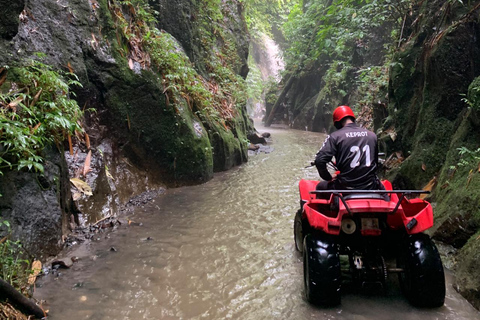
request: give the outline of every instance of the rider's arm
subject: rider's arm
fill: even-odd
[[[315,165],[318,171],[321,178],[327,181],[332,180],[332,176],[327,169],[327,165],[332,159],[336,152],[336,147],[334,142],[331,136],[327,136],[327,137],[322,147],[318,152],[315,159]]]

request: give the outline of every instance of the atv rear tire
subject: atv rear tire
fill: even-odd
[[[296,213],[294,221],[294,234],[295,246],[296,250],[300,252],[301,254],[303,251],[303,244],[304,234],[302,224],[302,211],[301,209],[296,212]]]
[[[424,307],[431,308],[443,306],[446,292],[444,271],[438,250],[433,242],[427,234],[415,234],[413,235],[408,235],[403,243],[397,262],[398,267],[403,268],[405,271],[399,274],[400,285],[404,294],[411,304],[418,307]]]
[[[312,304],[326,306],[334,306],[340,304],[341,298],[340,292],[341,280],[340,262],[339,255],[336,244],[327,235],[315,235],[309,234],[305,236],[303,244],[304,283],[306,299]]]

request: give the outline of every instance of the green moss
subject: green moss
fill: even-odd
[[[455,286],[463,296],[469,300],[475,308],[480,309],[480,293],[478,289],[480,286],[480,278],[478,275],[478,267],[480,264],[480,241],[478,240],[480,236],[480,232],[471,238],[471,240],[463,247],[458,255],[457,260],[459,261],[457,264],[455,282]]]
[[[472,166],[457,166],[460,160],[460,156],[457,148],[462,147],[466,147],[470,149],[478,148],[478,141],[480,141],[480,132],[478,132],[473,111],[469,111],[464,115],[463,120],[458,127],[447,150],[446,159],[438,180],[438,187],[435,192],[434,197],[438,200],[438,205],[436,211],[436,215],[440,218],[448,217],[452,213],[452,209],[472,215],[480,222],[480,211],[478,204],[480,201],[480,174],[478,171],[478,164],[472,163]]]
[[[398,52],[394,58],[395,62],[390,69],[390,102],[388,109],[390,116],[395,119],[395,126],[398,136],[397,146],[401,143],[404,151],[411,148],[419,111],[419,101],[413,98],[423,80],[421,74],[415,70],[415,61],[420,53],[420,49],[414,46],[413,39],[402,51]],[[394,152],[399,150],[390,150]]]
[[[112,115],[112,120],[116,123],[116,127],[128,131],[129,139],[134,143],[142,146],[149,157],[154,159],[161,166],[161,170],[168,174],[168,178],[177,181],[205,181],[211,178],[213,174],[213,164],[211,148],[205,129],[192,115],[186,102],[178,103],[174,106],[167,104],[166,97],[162,94],[161,85],[155,74],[144,71],[140,77],[127,69],[111,78],[119,80],[114,81],[106,96],[106,103]]]

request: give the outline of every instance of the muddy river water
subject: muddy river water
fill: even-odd
[[[48,275],[39,280],[35,296],[45,301],[50,313],[49,319],[246,319],[452,319],[480,319],[480,314],[452,289],[451,276],[447,274],[447,294],[445,306],[437,309],[418,309],[410,306],[401,293],[396,279],[392,275],[386,292],[368,293],[356,288],[345,288],[340,306],[327,309],[317,308],[308,304],[303,297],[302,258],[295,252],[293,236],[293,219],[298,206],[297,182],[302,178],[317,178],[316,169],[304,169],[323,142],[324,136],[315,133],[269,128],[273,138],[273,153],[251,156],[249,162],[230,171],[216,175],[214,179],[203,185],[173,189],[141,208],[130,218],[141,225],[125,227],[97,237],[101,240],[78,246],[68,255],[80,257],[70,270],[61,270],[61,275]]]

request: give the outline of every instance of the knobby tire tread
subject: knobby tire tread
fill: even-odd
[[[304,276],[306,297],[309,302],[316,305],[327,306],[334,306],[340,304],[341,299],[340,290],[341,281],[340,262],[338,252],[333,242],[325,238],[320,240],[315,238],[310,234],[304,238]],[[309,281],[308,286],[306,281]]]
[[[446,292],[444,271],[440,256],[435,245],[428,235],[424,234],[409,235],[403,245],[401,266],[405,268],[405,273],[400,276],[400,280],[403,292],[411,304],[418,307],[433,308],[443,306]]]

